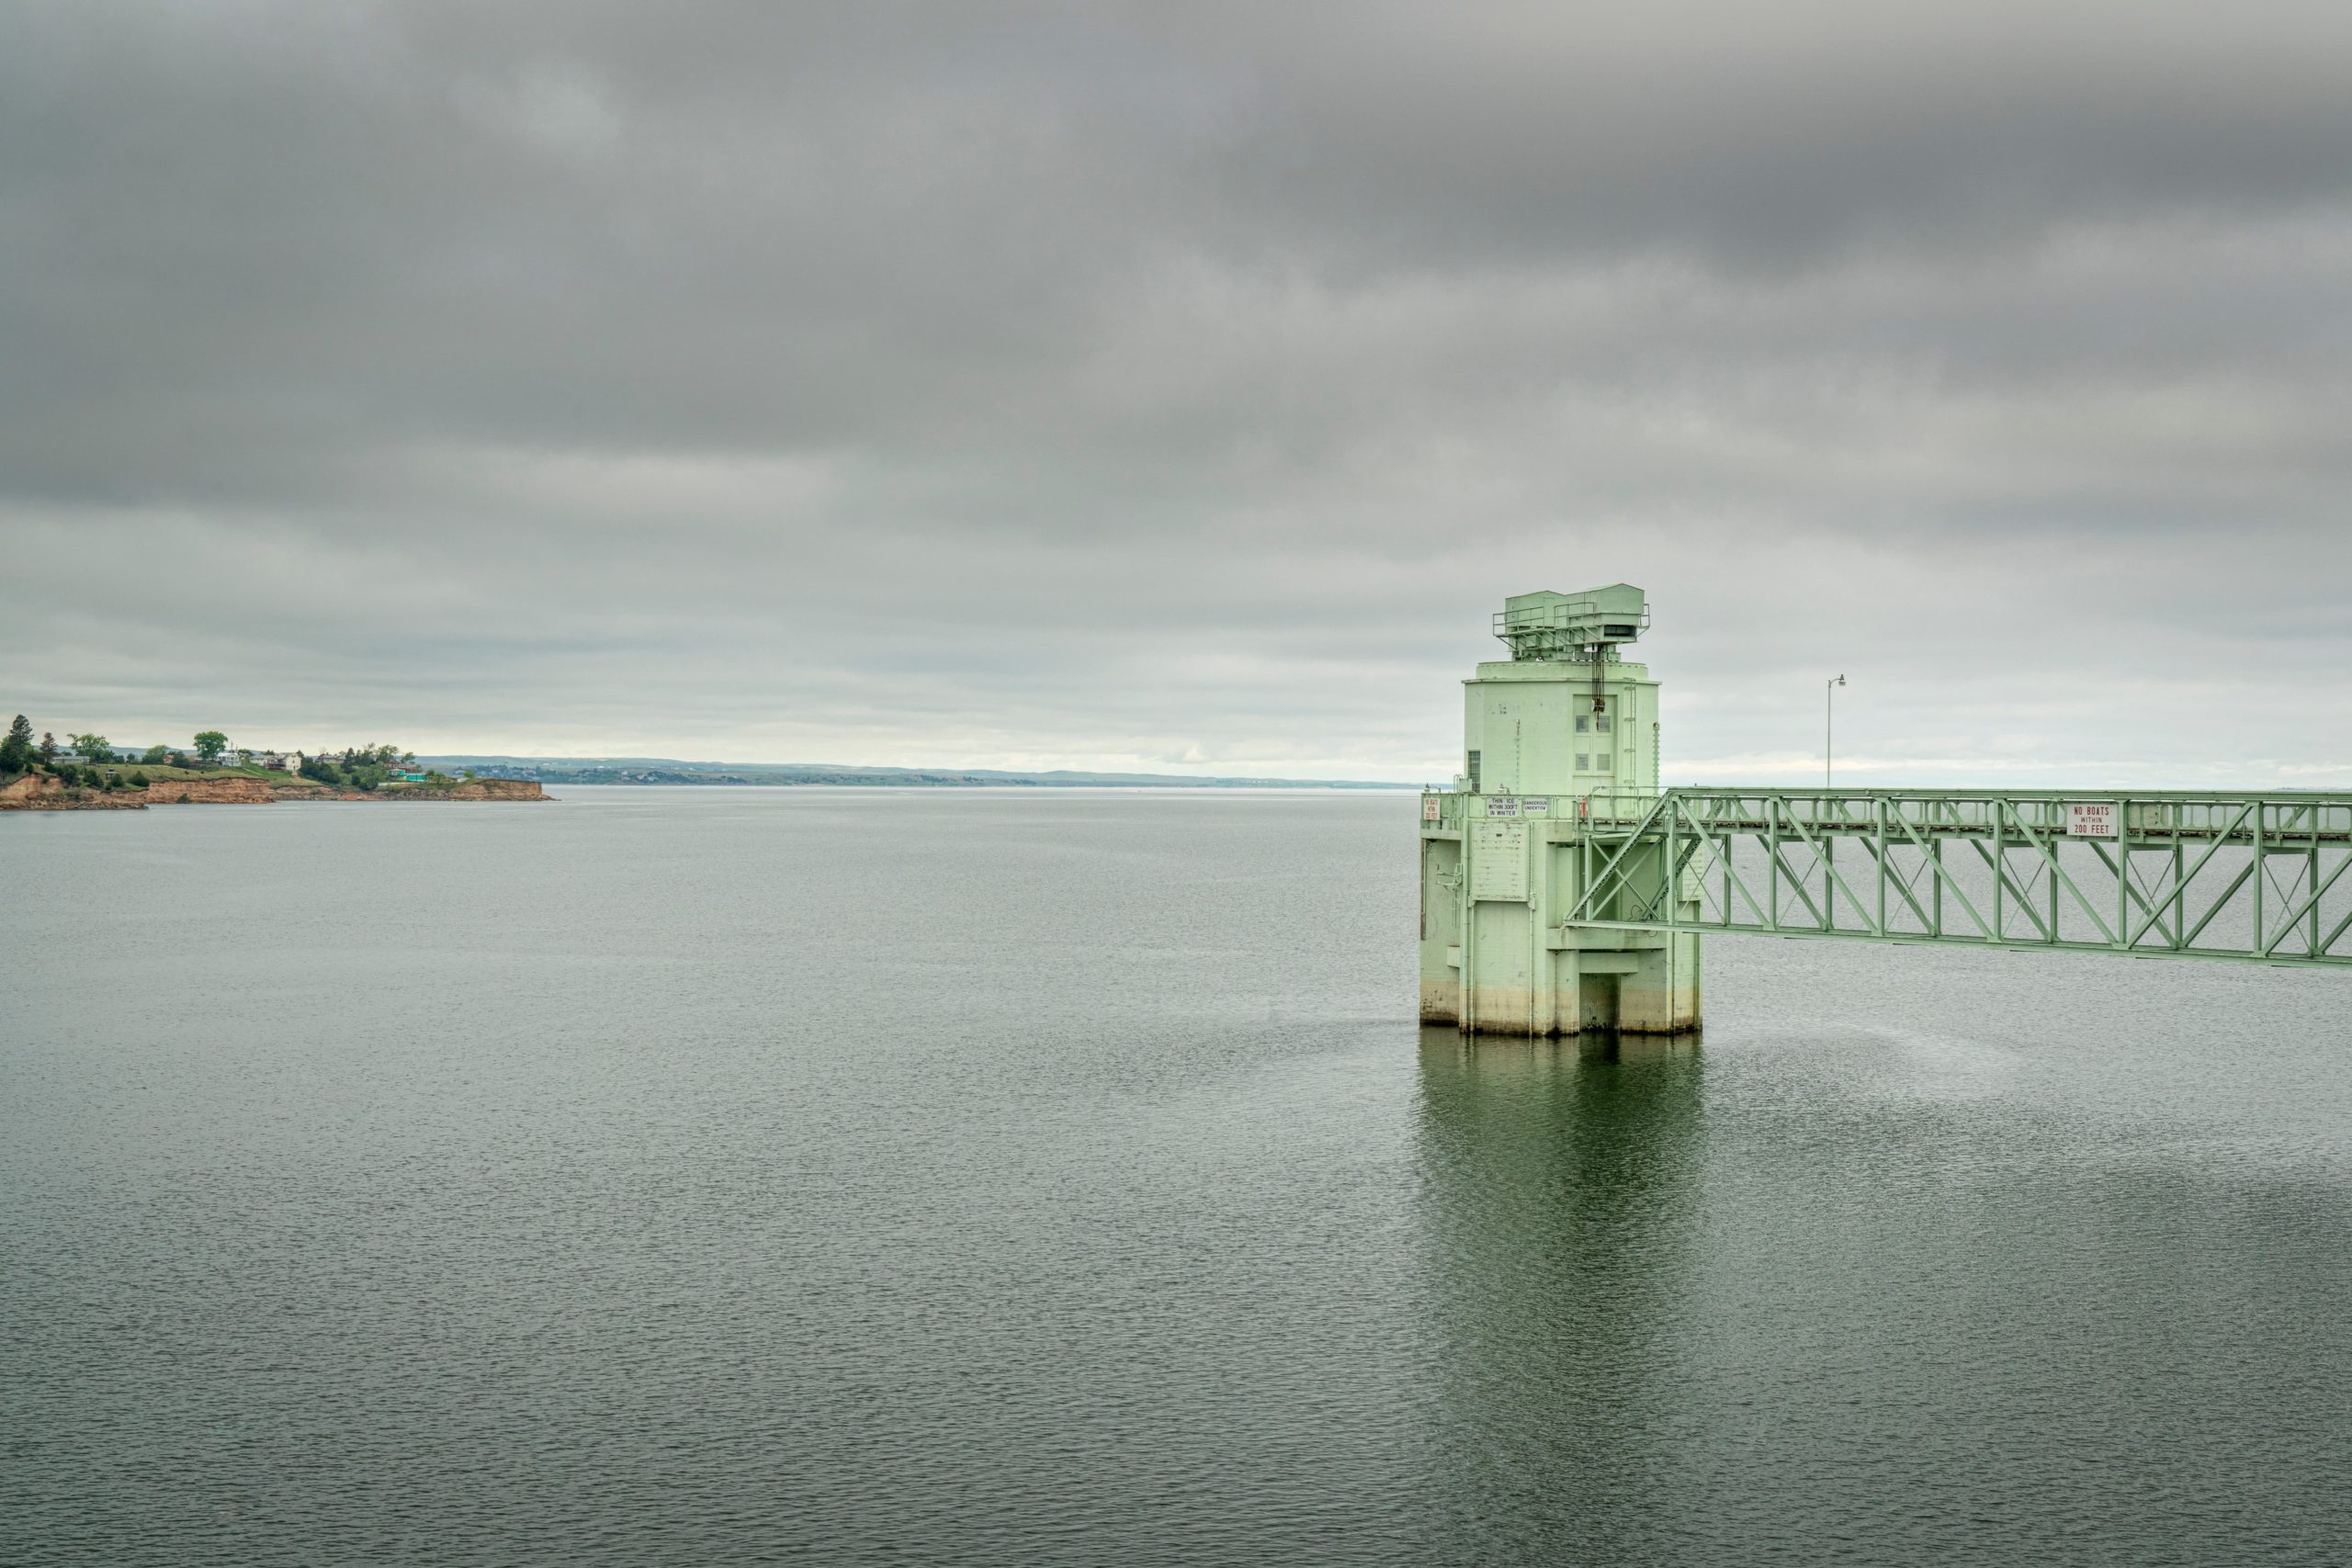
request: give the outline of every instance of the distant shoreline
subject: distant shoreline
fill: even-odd
[[[418,759],[420,764],[449,770],[463,769],[555,785],[637,784],[966,788],[969,787],[1250,789],[1345,791],[1418,791],[1423,785],[1385,782],[1091,773],[1055,770],[1031,773],[980,769],[928,769],[802,764],[730,764],[650,758],[543,758],[503,756],[434,756]]]
[[[1045,793],[1084,790],[1148,792],[1157,790],[1193,794],[1247,793],[1345,794],[1411,793],[1428,786],[1383,784],[1361,785],[1245,781],[1214,785],[1085,783],[1041,784],[1019,781],[987,780],[945,784],[914,783],[854,779],[780,783],[730,779],[566,778],[549,781],[566,789],[611,787],[802,789],[891,789],[947,791],[993,789]]]

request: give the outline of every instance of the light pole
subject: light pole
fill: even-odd
[[[1832,767],[1832,742],[1834,735],[1834,691],[1846,684],[1846,677],[1842,674],[1826,681],[1825,746],[1825,792],[1831,787]]]

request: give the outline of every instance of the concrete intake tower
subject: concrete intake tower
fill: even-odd
[[[1700,942],[1692,932],[1592,928],[1569,922],[1568,913],[1624,839],[1624,824],[1652,810],[1659,795],[1658,685],[1645,667],[1621,657],[1649,622],[1643,590],[1621,583],[1573,593],[1542,592],[1508,598],[1493,626],[1511,657],[1480,664],[1465,686],[1463,767],[1451,790],[1423,795],[1420,827],[1420,1012],[1423,1022],[1453,1023],[1465,1032],[1544,1036],[1599,1032],[1677,1034],[1700,1026]],[[1669,863],[1661,847],[1638,866],[1617,861],[1611,880],[1656,903]],[[1671,900],[1695,918],[1696,885],[1676,886]],[[1686,863],[1678,885],[1702,870]]]

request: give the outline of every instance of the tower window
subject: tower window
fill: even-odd
[[[1600,733],[1609,733],[1611,729],[1611,719],[1606,714],[1596,716],[1594,721],[1595,730]]]
[[[1589,728],[1589,716],[1578,715],[1575,720],[1575,732],[1579,733],[1588,733]]]
[[[1575,756],[1575,769],[1578,772],[1591,772],[1591,762],[1590,754],[1584,752],[1577,752]]]
[[[1465,770],[1469,782],[1471,793],[1478,793],[1480,788],[1481,751],[1472,750],[1467,753],[1467,765]]]

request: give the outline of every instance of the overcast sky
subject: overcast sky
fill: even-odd
[[[1840,672],[1840,767],[1857,783],[2352,784],[2352,6],[1572,6],[520,4],[0,3],[0,563],[7,711],[141,744],[217,726],[256,746],[388,740],[438,750],[1442,779],[1458,768],[1460,691],[1506,593],[1630,581],[1649,591],[1670,777],[1771,782],[1815,776],[1825,677]]]

